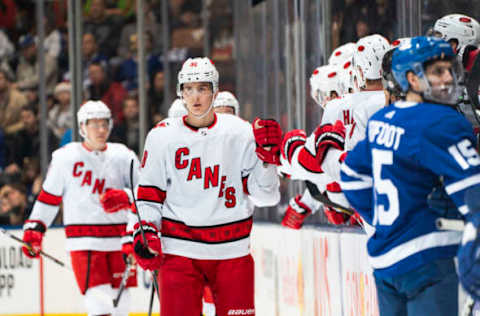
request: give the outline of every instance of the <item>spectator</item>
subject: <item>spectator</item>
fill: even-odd
[[[7,71],[1,68],[0,69],[0,128],[8,134],[14,133],[20,130],[23,126],[20,117],[20,113],[23,106],[27,104],[27,100],[26,96],[17,90],[16,88],[12,87],[9,75]]]
[[[40,171],[40,163],[39,158],[35,157],[26,157],[24,160],[22,176],[22,182],[26,188],[27,199],[28,203],[34,203],[36,196],[40,193],[42,184],[42,179]]]
[[[122,107],[122,102],[127,95],[127,91],[119,82],[111,82],[107,76],[104,67],[98,63],[92,63],[88,69],[90,84],[87,91],[89,100],[101,100],[109,107],[112,112],[114,122],[118,124],[123,120]]]
[[[62,82],[55,87],[54,96],[57,102],[54,104],[53,108],[49,110],[48,117],[48,125],[53,131],[58,140],[62,138],[65,132],[68,128],[72,128],[73,124],[73,120],[71,108],[70,104],[71,88],[70,83]]]
[[[116,49],[118,45],[119,37],[119,30],[121,26],[122,19],[117,16],[107,15],[105,4],[104,0],[92,0],[88,14],[85,20],[84,29],[84,33],[93,33],[97,41],[100,52],[109,58],[115,56]]]
[[[139,106],[136,97],[132,96],[128,96],[123,103],[123,111],[124,121],[119,124],[114,125],[110,138],[111,142],[119,142],[124,144],[133,151],[137,154],[139,153]]]
[[[84,71],[84,85],[88,85],[89,82],[88,77],[88,67],[93,63],[99,63],[103,66],[105,70],[108,70],[108,60],[106,56],[99,52],[97,42],[95,37],[93,33],[86,33],[83,35],[82,46],[82,64]]]
[[[137,26],[136,21],[132,22],[127,24],[122,28],[122,30],[119,43],[117,51],[117,55],[124,59],[129,58],[129,40],[132,35],[137,33]],[[160,27],[157,21],[151,1],[145,1],[143,6],[144,10],[144,25],[145,31],[149,32],[152,34],[159,34],[161,31]],[[161,49],[161,36],[157,36],[152,38],[152,51],[158,53]],[[136,11],[136,6],[134,8]]]
[[[32,35],[28,34],[21,37],[19,41],[19,46],[22,55],[20,59],[16,74],[17,80],[16,85],[20,90],[25,89],[37,89],[39,80],[38,72],[37,51],[37,46],[35,38]],[[57,82],[57,63],[55,59],[47,54],[45,54],[45,78],[47,94],[52,94]]]
[[[159,112],[163,117],[167,117],[167,110],[164,105],[164,93],[165,81],[164,74],[163,70],[159,70],[153,74],[150,78],[150,83],[148,91],[148,102],[151,112]]]
[[[363,16],[362,16],[356,21],[355,28],[355,38],[356,36],[355,42],[364,37],[370,34],[370,30],[367,18]]]
[[[55,22],[53,17],[51,13],[47,13],[47,15],[45,18],[45,33],[46,35],[44,43],[45,50],[47,54],[48,54],[56,60],[59,56],[62,48],[62,36],[60,30],[55,27]]]
[[[15,182],[4,184],[0,189],[0,201],[1,203],[0,212],[2,215],[0,218],[0,224],[7,225],[13,225],[15,226],[22,225],[26,219],[27,219],[31,212],[33,204],[27,201],[26,189],[24,185],[20,183]]]
[[[40,139],[39,120],[37,116],[38,112],[37,108],[31,104],[26,104],[21,111],[21,117],[23,124],[23,128],[14,136],[12,157],[13,161],[6,168],[8,172],[12,172],[17,169],[20,170],[23,166],[26,157],[40,157]],[[49,127],[48,130],[48,152],[49,156],[48,158],[50,161],[51,153],[58,147],[58,141]]]
[[[16,22],[17,16],[17,8],[14,0],[0,0],[0,28],[5,29],[10,32],[15,30],[16,25],[17,21]]]
[[[129,40],[130,45],[129,54],[129,58],[122,63],[119,70],[118,76],[118,80],[122,82],[125,88],[129,91],[136,91],[138,88],[138,45],[137,36],[136,34],[132,34]],[[147,32],[145,34],[145,52],[147,63],[147,72],[149,77],[153,76],[157,70],[162,69],[162,65],[159,56],[151,53],[152,45],[152,37],[151,33]]]
[[[10,40],[7,34],[4,30],[0,29],[0,61],[6,61],[10,60],[13,56],[15,52],[15,50],[13,44]]]
[[[105,3],[105,11],[107,16],[116,15],[116,16],[129,17],[135,12],[134,10],[136,6],[136,0],[106,0]],[[92,1],[92,0],[85,0],[85,10],[88,14]]]
[[[202,4],[200,1],[192,0],[173,0],[169,1],[170,9],[170,19],[170,25],[171,29],[182,28],[186,27],[189,28],[195,28],[201,26],[201,20],[200,15],[202,8]]]

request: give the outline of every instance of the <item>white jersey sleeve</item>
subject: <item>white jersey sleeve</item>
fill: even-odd
[[[30,221],[41,221],[47,228],[52,224],[58,212],[64,191],[67,178],[65,175],[67,171],[65,166],[63,157],[65,153],[64,149],[62,148],[55,151],[52,155],[52,159],[44,182],[43,181],[42,189],[34,204],[32,212],[29,218]]]
[[[345,142],[345,150],[349,151],[353,149],[357,143],[365,138],[366,128],[369,118],[376,112],[385,106],[385,96],[383,91],[365,91],[349,95],[345,100],[351,105],[350,109],[354,112],[349,114],[353,117],[353,123],[349,132],[347,131]],[[322,164],[322,168],[334,181],[339,182],[340,180],[340,164],[341,166],[343,152],[332,147],[328,152]]]
[[[346,150],[349,151],[353,149],[357,143],[365,138],[367,123],[370,117],[379,110],[385,107],[386,102],[384,92],[382,91],[364,91],[351,95],[351,101],[353,109],[353,115],[355,122],[355,127],[351,133],[349,142],[347,143]]]
[[[142,220],[153,223],[159,226],[161,219],[161,213],[164,202],[166,198],[167,184],[167,177],[165,165],[166,161],[165,156],[167,152],[163,139],[166,135],[166,127],[157,127],[150,131],[146,138],[142,159],[140,177],[138,182],[137,197],[137,210]]]

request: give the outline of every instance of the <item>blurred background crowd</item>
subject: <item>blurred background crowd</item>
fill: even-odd
[[[448,13],[465,13],[479,19],[480,1],[459,0],[250,0],[143,0],[144,46],[146,61],[146,113],[148,129],[164,118],[175,97],[176,74],[185,58],[208,55],[215,63],[220,73],[220,90],[232,91],[239,99],[241,116],[249,121],[258,115],[275,117],[285,129],[302,128],[310,133],[320,120],[322,110],[310,100],[307,81],[313,69],[322,64],[334,48],[344,43],[353,42],[368,34],[380,33],[390,40],[405,36],[424,34],[436,19]],[[32,205],[41,188],[42,178],[40,151],[39,81],[44,80],[46,91],[48,154],[72,140],[74,121],[71,98],[72,90],[69,67],[68,0],[45,0],[44,30],[46,39],[39,44],[37,31],[36,0],[0,0],[0,225],[21,225],[28,216]],[[138,154],[141,149],[139,117],[138,65],[137,0],[82,0],[82,100],[101,100],[110,107],[115,121],[109,141],[124,143]],[[276,211],[257,212],[257,219],[279,221],[289,198],[302,186],[284,182],[282,189],[285,197]],[[44,76],[40,79],[38,55],[40,49],[44,49]],[[308,220],[312,223],[325,223],[322,212]]]

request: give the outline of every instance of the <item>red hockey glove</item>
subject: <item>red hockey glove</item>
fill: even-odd
[[[337,120],[334,125],[330,124],[325,124],[318,127],[316,129],[314,132],[315,136],[316,154],[316,158],[319,164],[321,165],[324,159],[329,148],[333,147],[342,151],[344,150],[345,134],[345,127],[341,121]]]
[[[279,124],[275,120],[271,119],[263,120],[257,118],[252,122],[253,131],[256,143],[256,151],[258,158],[267,163],[278,165],[280,164],[280,146],[282,139],[282,131]]]
[[[302,195],[297,195],[296,197],[291,199],[288,206],[284,216],[281,224],[286,227],[294,229],[299,229],[302,227],[306,217],[310,215],[312,211],[309,207],[300,201]]]
[[[145,270],[157,270],[160,268],[162,261],[162,252],[161,243],[160,239],[158,235],[158,231],[153,223],[147,223],[144,221],[142,221],[142,225],[148,245],[148,248],[144,243],[140,228],[138,222],[134,227],[135,230],[133,234],[133,247],[134,251],[133,253],[138,264]]]
[[[324,209],[324,213],[329,223],[336,225],[344,224],[346,223],[348,218],[347,217],[345,214],[338,212],[334,209],[330,207],[326,207],[325,205]]]
[[[100,202],[105,212],[110,213],[114,213],[120,210],[130,208],[130,201],[128,195],[124,190],[120,189],[110,189],[105,192],[100,198]]]
[[[24,229],[23,241],[30,246],[22,245],[22,250],[25,255],[30,258],[37,258],[42,247],[42,243],[43,235],[46,231],[46,227],[44,223],[40,221],[33,221],[27,220],[24,225],[23,229]]]
[[[349,222],[351,226],[361,226],[363,225],[363,221],[359,214],[355,211],[353,215],[349,217]]]
[[[296,149],[305,144],[307,136],[304,130],[299,129],[295,129],[286,133],[283,138],[281,145],[281,153],[284,159],[285,158],[290,164],[294,153]]]

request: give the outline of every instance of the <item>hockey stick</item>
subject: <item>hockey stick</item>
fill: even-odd
[[[358,218],[354,216],[355,212],[352,208],[346,207],[339,204],[330,200],[327,196],[321,194],[316,185],[311,182],[307,180],[308,181],[305,181],[307,188],[310,194],[313,198],[327,206],[335,208],[335,209],[341,213],[343,213],[350,216],[353,216],[356,222],[365,230],[365,226],[364,225]]]
[[[127,263],[124,273],[123,273],[119,289],[116,297],[113,301],[113,306],[116,307],[117,307],[123,292],[126,286],[127,278],[128,280],[130,270],[132,266],[131,258],[127,257],[126,259]]]
[[[62,261],[47,253],[40,249],[39,253],[40,255],[49,259],[56,264],[68,270],[73,272],[70,266],[67,265]],[[27,247],[27,249],[31,250],[32,248],[30,244],[24,241],[18,237],[10,233],[6,230],[4,228],[0,228],[0,233],[22,244]],[[111,302],[111,297],[109,297],[106,293],[99,291],[94,291],[93,294],[100,299],[105,301],[106,302]]]
[[[332,201],[326,196],[320,193],[320,192],[316,186],[316,185],[311,182],[307,180],[305,182],[309,191],[309,192],[313,198],[314,198],[318,201],[326,205],[337,209],[342,213],[346,214],[350,216],[353,216],[355,212],[353,209],[343,206]]]
[[[146,247],[148,248],[148,244],[142,225],[141,216],[140,218],[139,210],[137,206],[136,201],[134,190],[133,177],[134,159],[132,159],[130,165],[130,187],[134,204],[135,208],[137,211],[135,212],[141,233],[143,241]],[[153,280],[152,279],[153,286],[152,291],[155,290],[155,293],[156,291],[158,296],[160,299],[159,286],[158,288],[157,277],[157,272],[156,270],[151,272]],[[153,303],[154,295],[151,295],[151,299],[150,300],[148,316],[151,316],[152,312]]]
[[[4,229],[0,227],[0,233],[1,233],[22,244],[28,248],[26,249],[32,250],[32,246],[18,237],[10,233]],[[49,259],[55,263],[69,270],[71,270],[71,268],[65,264],[65,263],[49,254],[44,252],[45,251],[41,250],[40,249],[39,254]]]

